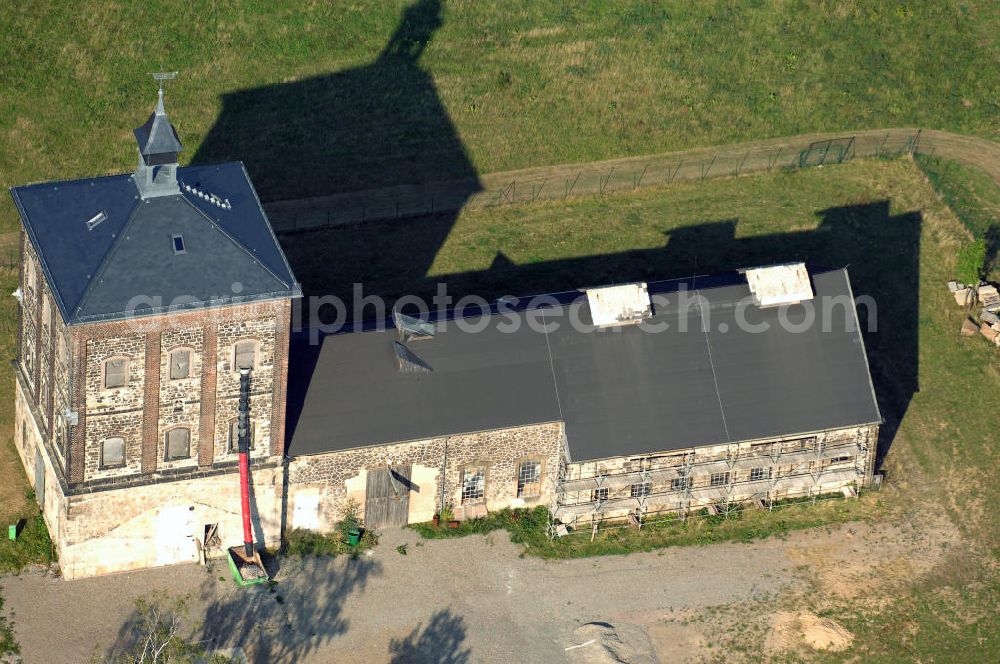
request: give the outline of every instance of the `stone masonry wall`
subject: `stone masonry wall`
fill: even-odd
[[[86,421],[85,478],[89,480],[140,473],[141,467],[143,401],[145,380],[145,335],[140,332],[119,337],[91,339],[86,342]],[[101,449],[103,441],[110,437],[123,437],[125,442],[125,465],[120,468],[101,469]],[[104,362],[116,358],[127,358],[128,381],[123,387],[104,389]]]
[[[481,515],[483,506],[463,510],[461,496],[462,470],[470,464],[481,464],[486,467],[485,510],[493,510],[511,506],[526,506],[550,503],[554,494],[556,473],[562,451],[563,429],[561,423],[545,424],[423,440],[294,458],[289,465],[288,521],[290,526],[330,530],[339,519],[346,499],[354,498],[364,510],[367,469],[385,468],[388,460],[395,466],[411,464],[414,488],[410,493],[409,522],[427,521],[439,509],[441,486],[441,467],[445,465],[445,501],[454,505],[457,518]],[[522,499],[516,497],[518,464],[528,458],[542,463],[542,487],[539,497]]]
[[[275,385],[276,366],[283,377],[287,371],[287,345],[276,346],[278,331],[288,324],[288,302],[281,300],[73,327],[73,363],[80,368],[86,387],[85,407],[79,391],[75,396],[81,411],[80,425],[73,431],[76,454],[85,459],[85,467],[71,478],[74,482],[103,480],[166,470],[191,469],[237,460],[236,454],[229,452],[229,423],[236,418],[238,407],[238,373],[234,368],[234,348],[237,341],[253,340],[258,344],[252,382],[251,411],[256,442],[251,456],[259,460],[283,454],[283,444],[274,445],[273,437],[283,439],[284,402],[275,403],[274,393],[284,393],[284,386]],[[191,455],[188,459],[165,461],[166,433],[176,427],[187,427],[191,433]],[[103,439],[117,435],[126,439],[126,465],[122,468],[100,468],[100,450]],[[103,389],[103,361],[115,357],[129,358],[129,382],[124,388]],[[170,379],[170,350],[185,348],[191,350],[191,377],[181,379]],[[274,431],[271,422],[276,413],[280,418],[279,431]],[[204,414],[203,405],[212,411]],[[207,436],[208,447],[201,441]]]

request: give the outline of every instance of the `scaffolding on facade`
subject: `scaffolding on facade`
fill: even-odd
[[[678,454],[650,455],[629,459],[630,469],[612,473],[599,473],[582,477],[569,477],[566,465],[561,468],[557,486],[555,508],[552,512],[553,526],[561,525],[576,528],[584,524],[594,528],[603,520],[628,520],[639,527],[656,516],[670,514],[686,519],[694,510],[706,509],[710,513],[728,513],[733,506],[751,503],[770,510],[778,498],[818,495],[844,489],[854,495],[864,480],[869,453],[868,428],[859,428],[854,433],[827,438],[821,435],[746,445],[730,444],[724,457],[701,457],[697,448]]]

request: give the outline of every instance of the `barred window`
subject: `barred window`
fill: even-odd
[[[727,484],[729,482],[730,474],[728,471],[723,473],[717,473],[711,474],[710,485],[713,486],[719,486]]]
[[[631,497],[634,498],[642,497],[650,495],[651,489],[651,483],[647,481],[641,483],[631,484]]]
[[[169,461],[190,458],[190,443],[191,433],[189,428],[183,427],[178,427],[167,432],[165,444],[165,460]]]
[[[124,466],[125,460],[125,446],[124,439],[120,437],[111,437],[106,439],[102,442],[100,466],[102,469],[120,467]]]
[[[229,450],[232,454],[238,452],[239,419],[237,418],[230,421],[229,434]],[[255,429],[253,421],[249,421],[249,448],[253,450],[255,441]]]
[[[750,476],[751,481],[756,481],[770,479],[771,477],[772,467],[762,467],[760,468],[755,468],[751,469]]]
[[[596,502],[607,500],[609,496],[609,488],[605,487],[600,488],[592,490],[591,501]]]
[[[128,380],[128,358],[113,358],[106,361],[104,365],[104,388],[106,389],[122,387],[126,385]]]
[[[672,479],[671,484],[671,490],[675,491],[686,490],[690,485],[690,478],[686,477],[681,477]]]
[[[191,351],[185,347],[171,351],[169,358],[169,379],[182,379],[190,377]]]
[[[485,494],[485,468],[476,466],[467,468],[463,471],[462,486],[462,504],[474,504],[483,502]]]
[[[234,366],[237,371],[243,368],[253,368],[255,364],[257,346],[257,342],[253,340],[244,340],[236,343],[234,349]]]
[[[526,460],[521,462],[518,469],[517,484],[517,497],[534,497],[540,495],[541,473],[541,463],[536,460]]]

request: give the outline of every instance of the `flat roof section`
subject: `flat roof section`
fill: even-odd
[[[564,420],[571,459],[578,461],[667,451],[698,446],[789,435],[880,422],[846,272],[842,269],[812,273],[815,299],[783,307],[756,307],[744,277],[729,275],[648,284],[654,300],[654,315],[641,324],[598,328],[592,324],[586,295],[560,307],[503,313],[488,319],[462,319],[467,324],[483,323],[481,332],[462,330],[455,320],[436,325],[435,336],[405,344],[428,371],[402,372],[393,345],[400,337],[395,329],[326,336],[311,373],[294,372],[289,394],[301,394],[300,412],[290,437],[289,453],[293,456]],[[812,310],[815,324],[804,325]]]

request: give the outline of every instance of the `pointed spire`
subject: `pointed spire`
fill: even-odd
[[[164,81],[173,79],[177,72],[161,72],[152,74],[159,85],[157,102],[154,111],[143,125],[134,130],[139,156],[135,177],[136,183],[143,197],[180,193],[176,181],[177,155],[183,148],[176,131],[165,111],[163,98],[164,88]]]

